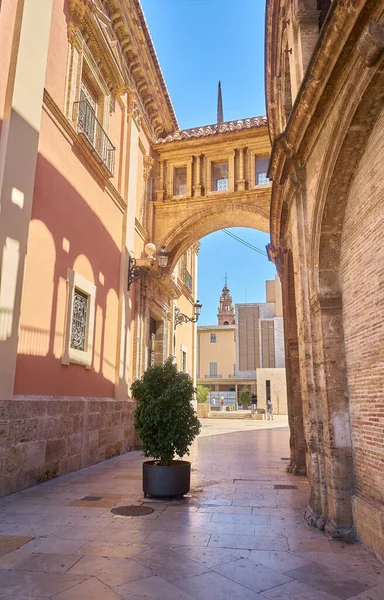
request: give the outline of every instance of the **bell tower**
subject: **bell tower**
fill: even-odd
[[[227,285],[227,274],[225,277],[225,284],[222,290],[222,294],[219,301],[218,314],[218,325],[231,325],[235,324],[235,310],[232,301],[232,297],[229,289]]]

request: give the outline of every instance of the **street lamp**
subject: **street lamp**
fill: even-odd
[[[201,312],[202,304],[197,300],[194,304],[194,317],[189,317],[186,315],[180,312],[180,310],[177,306],[175,309],[175,315],[174,328],[176,329],[177,325],[184,323],[191,322],[195,323],[196,322],[197,322]]]
[[[157,247],[151,243],[145,245],[145,250],[148,256],[146,258],[136,259],[130,256],[129,260],[128,275],[128,292],[133,282],[137,282],[144,273],[146,273],[150,276],[159,279],[163,276],[165,268],[167,267],[169,254],[164,245],[155,257]]]

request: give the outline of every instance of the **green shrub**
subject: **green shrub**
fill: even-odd
[[[180,458],[189,453],[190,446],[200,431],[201,426],[191,403],[195,392],[192,379],[189,375],[183,372],[178,372],[171,356],[163,365],[149,367],[141,378],[133,382],[131,388],[132,396],[137,402],[137,407],[135,413],[135,426],[141,438],[144,455],[159,461],[161,465],[170,465],[177,454]]]
[[[242,404],[244,406],[248,406],[250,403],[250,396],[248,391],[244,390],[240,392],[240,404]]]
[[[207,402],[209,394],[209,389],[206,387],[202,385],[198,385],[196,391],[197,402],[199,403],[203,403]]]

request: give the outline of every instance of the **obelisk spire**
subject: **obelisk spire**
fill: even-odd
[[[217,112],[217,124],[221,124],[224,120],[223,115],[223,107],[222,96],[221,87],[221,83],[219,80],[218,87],[218,93]]]

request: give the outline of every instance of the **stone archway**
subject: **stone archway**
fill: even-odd
[[[155,183],[152,222],[149,228],[150,235],[157,247],[165,246],[170,253],[169,272],[171,272],[182,253],[200,238],[220,229],[236,226],[255,228],[267,232],[269,228],[271,187],[266,173],[270,150],[270,140],[265,116],[225,123],[179,132],[160,141],[156,144]],[[218,167],[222,173],[218,181],[215,172]]]
[[[163,244],[170,251],[169,270],[171,272],[181,255],[198,240],[214,232],[225,228],[236,227],[244,227],[251,228],[266,232],[269,232],[269,211],[264,208],[258,208],[251,202],[238,200],[237,202],[231,202],[227,204],[224,211],[222,202],[216,202],[214,206],[207,206],[196,214],[184,220],[164,237],[156,241],[158,247]]]
[[[360,538],[364,540],[378,535],[373,529],[367,533],[367,525],[369,510],[376,511],[379,519],[382,512],[372,507],[372,501],[368,511],[365,493],[356,477],[356,458],[355,443],[359,420],[355,413],[360,410],[361,398],[355,406],[351,406],[351,383],[356,375],[351,368],[350,349],[345,339],[345,328],[347,316],[345,312],[345,292],[349,285],[345,278],[346,268],[351,273],[348,256],[342,241],[346,234],[345,227],[346,211],[356,176],[365,169],[368,183],[365,193],[371,195],[377,183],[370,181],[370,168],[375,155],[373,150],[369,156],[371,133],[382,111],[382,91],[384,83],[384,73],[378,69],[373,75],[367,69],[354,92],[346,101],[344,117],[334,127],[333,142],[324,161],[323,172],[319,180],[323,184],[318,193],[318,201],[313,222],[311,246],[312,250],[311,263],[312,312],[316,358],[314,367],[323,419],[323,453],[326,494],[327,530],[333,537],[353,535],[355,523]],[[356,202],[363,207],[368,201],[359,189]],[[380,137],[376,137],[376,151]],[[348,227],[354,226],[349,218]],[[352,343],[358,343],[358,336]],[[354,244],[360,243],[356,237]],[[376,257],[372,251],[372,261]],[[372,490],[367,494],[372,498]],[[358,495],[352,499],[358,489]]]

